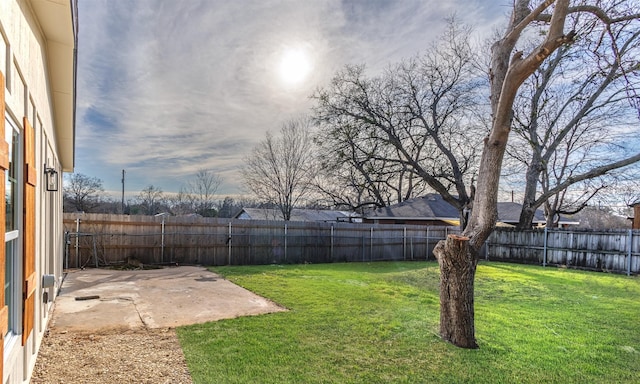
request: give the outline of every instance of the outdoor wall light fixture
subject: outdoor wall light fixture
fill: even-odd
[[[46,187],[47,191],[58,191],[59,187],[59,183],[58,172],[53,168],[47,167],[45,164],[45,169],[44,171],[45,175]]]

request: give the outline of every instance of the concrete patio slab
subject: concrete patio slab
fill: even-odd
[[[166,328],[230,318],[284,311],[287,309],[232,283],[202,267],[181,266],[160,269],[124,271],[101,269],[91,269],[68,272],[56,301],[51,326],[60,329],[92,331],[102,329]]]

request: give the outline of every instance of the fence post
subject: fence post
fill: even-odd
[[[573,251],[574,247],[574,232],[572,231],[570,232],[569,245],[569,250],[566,251],[566,264],[568,268],[570,266],[569,261],[569,253],[571,256],[571,262],[572,262],[577,265],[577,264],[574,260],[574,254],[575,252]]]
[[[545,226],[544,231],[544,236],[543,255],[543,267],[546,267],[547,259],[547,242],[548,228],[549,227]]]
[[[64,241],[65,247],[64,245],[65,253],[65,261],[63,267],[63,269],[69,269],[69,249],[70,239],[70,235],[69,231],[65,231],[64,234]]]
[[[228,247],[228,265],[231,265],[232,245],[232,224],[233,223],[229,222],[228,227],[228,237],[227,241]]]
[[[629,228],[628,233],[628,253],[627,272],[627,276],[631,276],[632,253],[633,241],[633,230]]]
[[[363,232],[362,234],[362,241],[361,245],[362,253],[362,261],[365,262],[365,236]]]
[[[79,254],[79,234],[80,222],[81,222],[80,218],[76,218],[76,236],[75,249],[76,263],[76,267],[79,267],[81,264]]]
[[[429,260],[429,251],[430,253],[429,247],[430,243],[429,234],[429,226],[427,226],[426,233],[426,260]],[[413,258],[413,246],[412,248],[412,260]]]
[[[413,237],[411,237],[410,240],[411,257],[411,260],[415,259],[414,258],[414,252],[413,241]]]
[[[406,244],[407,230],[406,225],[403,229],[403,259],[406,260]]]
[[[330,254],[331,262],[335,261],[334,260],[334,228],[333,223],[330,228]]]
[[[373,236],[374,230],[372,226],[370,229],[370,261],[373,261]]]
[[[164,257],[165,237],[165,216],[163,213],[162,217],[161,230],[161,257],[160,262],[163,263],[164,263]]]
[[[489,259],[489,244],[491,241],[491,237],[495,235],[496,231],[496,229],[493,230],[487,239],[484,243],[482,247],[485,253],[485,261],[488,261]]]
[[[286,263],[287,257],[287,224],[285,224],[284,227],[284,259]]]
[[[91,235],[93,242],[93,249],[95,261],[95,267],[98,268],[99,268],[99,264],[97,250],[97,246],[96,242],[95,233],[92,237]]]

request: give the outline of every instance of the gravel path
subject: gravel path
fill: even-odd
[[[47,332],[43,340],[32,378],[31,383],[101,383],[105,384],[138,383],[162,383],[181,384],[192,383],[181,347],[173,329],[102,330],[94,332],[74,332],[57,329],[53,326]]]

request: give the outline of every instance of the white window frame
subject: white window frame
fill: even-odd
[[[23,271],[22,250],[22,238],[23,218],[21,213],[23,210],[23,172],[24,168],[23,161],[23,144],[24,136],[22,132],[8,114],[5,117],[5,140],[10,132],[12,136],[14,132],[18,134],[17,153],[12,153],[13,166],[17,167],[16,172],[16,187],[14,193],[16,194],[14,211],[16,216],[15,219],[15,228],[9,232],[5,232],[5,250],[9,241],[13,242],[13,252],[5,254],[6,259],[13,258],[13,268],[11,275],[13,285],[10,299],[13,304],[9,310],[8,319],[9,327],[8,332],[5,336],[5,340],[4,347],[5,353],[11,351],[11,346],[19,340],[19,336],[22,332],[22,275]],[[9,304],[9,298],[5,297],[5,305]],[[13,146],[13,142],[8,142],[9,146]],[[6,182],[6,178],[1,182]]]

